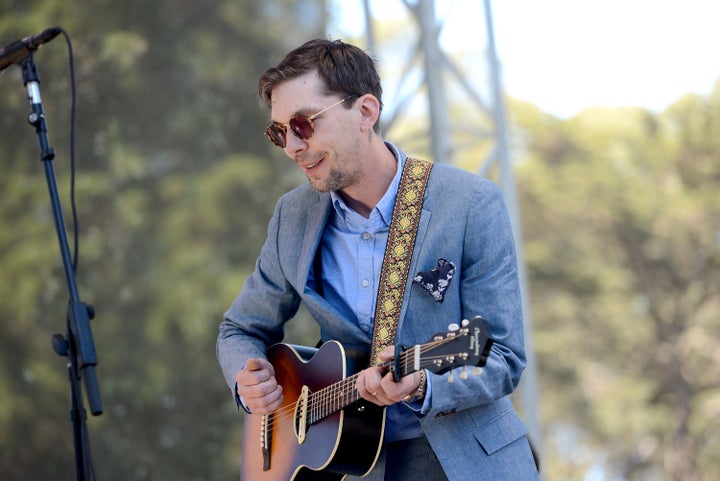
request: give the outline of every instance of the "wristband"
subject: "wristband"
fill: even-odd
[[[426,394],[427,384],[427,375],[424,369],[420,371],[420,381],[417,389],[411,394],[402,399],[402,401],[407,402],[417,401],[424,398]]]

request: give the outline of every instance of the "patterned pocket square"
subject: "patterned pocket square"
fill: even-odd
[[[440,258],[437,263],[437,267],[429,271],[424,271],[420,272],[414,277],[413,282],[424,288],[438,302],[442,303],[444,299],[444,295],[454,274],[456,268],[455,264],[444,259]]]

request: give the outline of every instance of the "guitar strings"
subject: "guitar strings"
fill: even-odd
[[[309,393],[307,400],[306,415],[309,420],[308,426],[340,410],[360,398],[355,382],[359,374],[354,374],[316,392]],[[266,429],[270,430],[276,425],[280,425],[285,422],[291,421],[295,423],[297,410],[300,400],[298,399],[269,414],[270,418],[266,425]],[[421,361],[421,368],[434,366],[435,360],[443,360],[447,356],[431,356]]]
[[[354,383],[360,374],[356,373],[335,383],[325,387],[316,392],[308,394],[306,414],[321,412],[317,419],[312,418],[310,424],[327,416],[341,409],[347,405],[359,399],[359,394]],[[295,419],[295,414],[299,400],[280,408],[272,413],[272,417],[267,424],[267,429],[271,429],[274,424],[285,422],[288,417]],[[421,357],[421,363],[422,367],[434,365],[436,360],[443,360],[452,355],[445,354],[439,356]],[[404,366],[414,363],[414,350],[409,350],[400,354],[400,364]],[[426,352],[434,349],[439,345],[452,341],[452,338],[431,342],[421,346],[420,352]],[[380,366],[392,368],[393,364],[390,360],[380,364]],[[338,393],[344,395],[341,399],[336,396],[330,397],[330,395]],[[328,406],[327,401],[328,398],[336,404]]]
[[[310,392],[306,399],[307,405],[305,411],[307,417],[311,420],[306,425],[310,425],[340,410],[360,398],[356,385],[356,380],[360,373],[355,373],[315,392]],[[271,416],[264,428],[270,430],[277,424],[282,424],[289,419],[295,422],[297,410],[299,399],[282,407],[266,416]],[[440,363],[450,357],[462,357],[462,352],[455,355],[447,354],[432,356],[421,356],[420,364],[421,368],[434,366],[438,360]],[[407,372],[407,366],[414,366],[415,358],[415,349],[409,349],[400,354],[400,365],[404,366]],[[435,349],[441,345],[453,341],[457,337],[453,337],[429,342],[420,346],[420,352],[424,353]],[[378,364],[391,370],[394,364],[391,360]]]

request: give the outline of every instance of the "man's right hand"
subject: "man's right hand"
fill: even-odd
[[[266,359],[258,358],[247,359],[246,366],[238,372],[235,378],[237,385],[237,392],[245,406],[254,414],[268,414],[278,409],[283,401],[282,388],[277,382],[273,367]]]

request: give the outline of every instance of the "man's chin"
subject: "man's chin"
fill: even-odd
[[[335,171],[331,171],[329,175],[323,178],[307,176],[308,180],[315,191],[320,192],[325,192],[340,191],[353,184],[353,180],[351,177]]]
[[[312,178],[308,176],[307,178],[312,188],[317,192],[327,192],[331,191],[328,188],[327,183],[324,182],[318,179],[312,179]]]

